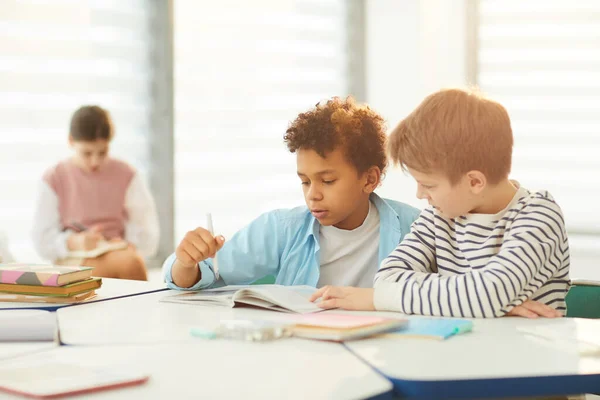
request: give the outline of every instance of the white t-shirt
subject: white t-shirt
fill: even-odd
[[[368,214],[362,225],[353,230],[344,230],[329,226],[321,226],[319,234],[320,254],[320,277],[318,283],[318,288],[327,285],[365,287],[373,287],[373,280],[379,266],[378,258],[380,234],[380,220],[377,208],[370,201]]]

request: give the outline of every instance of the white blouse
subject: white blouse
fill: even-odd
[[[134,245],[143,257],[150,258],[156,253],[159,241],[159,228],[158,217],[155,203],[149,189],[140,175],[136,173],[131,180],[125,196],[125,207],[128,217],[125,226],[125,240]],[[34,225],[32,231],[32,236],[35,249],[45,259],[52,261],[68,257],[67,238],[74,233],[71,229],[63,231],[59,211],[59,200],[57,195],[47,183],[42,180],[39,187],[34,216]]]

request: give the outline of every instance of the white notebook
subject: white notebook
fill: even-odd
[[[542,320],[534,324],[529,324],[517,327],[517,330],[523,334],[537,338],[554,348],[558,348],[566,351],[579,353],[580,355],[595,356],[600,356],[600,320],[577,318],[558,318],[556,319]]]
[[[91,250],[85,250],[71,251],[67,253],[67,258],[95,258],[108,252],[119,250],[129,247],[127,241],[118,241],[114,242],[106,241],[99,241],[97,247]]]
[[[233,307],[237,305],[244,305],[257,307],[275,311],[304,314],[322,311],[317,305],[309,300],[310,296],[317,290],[313,287],[307,286],[258,285],[249,285],[247,286],[226,286],[219,288],[197,291],[180,293],[163,298],[159,301],[165,302],[200,305]]]
[[[571,281],[572,285],[589,286],[600,286],[600,281],[598,280],[575,279],[574,279]]]
[[[48,311],[40,310],[2,310],[0,313],[0,342],[7,342],[54,341],[57,335],[57,325],[56,314]]]

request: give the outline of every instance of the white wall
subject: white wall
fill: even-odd
[[[467,5],[469,0],[366,0],[366,101],[386,118],[390,130],[404,117],[413,110],[426,95],[443,87],[462,86],[472,83],[468,81],[468,61],[470,57],[468,44]],[[572,261],[571,278],[600,280],[600,269],[596,265],[600,246],[597,239],[570,235],[571,257]],[[382,187],[377,191],[380,195],[424,208],[425,203],[416,199],[416,183],[396,167],[390,167]]]
[[[367,102],[386,118],[390,130],[403,118],[414,109],[426,95],[443,87],[454,86],[465,86],[467,82],[467,45],[466,0],[366,0],[366,84]],[[397,167],[391,167],[379,192],[383,196],[406,202],[422,208],[425,204],[415,199],[416,186],[412,178],[405,175]]]

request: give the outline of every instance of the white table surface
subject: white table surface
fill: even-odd
[[[20,309],[24,308],[31,309],[43,309],[52,310],[91,303],[128,296],[132,296],[154,292],[167,289],[164,282],[152,282],[106,278],[102,278],[103,283],[101,288],[96,290],[96,297],[86,302],[75,304],[35,303],[5,302],[0,302],[0,310],[5,309]]]
[[[442,341],[402,338],[377,338],[345,343],[348,349],[393,381],[397,391],[417,398],[435,398],[453,391],[457,398],[489,397],[488,389],[497,397],[519,397],[562,393],[556,389],[555,377],[569,377],[568,381],[560,380],[556,382],[579,392],[600,392],[600,357],[584,357],[569,348],[556,348],[550,343],[525,335],[516,329],[520,326],[537,326],[572,323],[569,319],[550,320],[546,319],[530,320],[519,318],[504,318],[491,320],[476,320],[473,332]],[[234,319],[287,319],[287,314],[248,308],[213,307],[159,302],[162,297],[173,295],[173,290],[143,295],[61,309],[57,311],[61,341],[69,345],[164,344],[196,344],[199,339],[191,337],[189,333],[191,327],[212,328],[221,320]],[[595,379],[598,385],[592,385],[595,390],[590,389],[590,379]],[[382,315],[398,317],[397,313],[376,313]],[[336,309],[335,313],[347,313]]]
[[[533,396],[555,394],[600,393],[600,356],[581,356],[574,344],[562,344],[558,347],[552,342],[523,334],[517,327],[544,326],[562,329],[577,322],[572,319],[545,319],[501,318],[486,320],[475,320],[473,332],[457,336],[444,341],[404,338],[375,338],[345,343],[350,350],[392,380],[397,391],[411,397],[429,398],[444,395],[459,398],[474,398],[487,396],[491,393],[498,397]]]
[[[168,342],[194,341],[189,332],[191,328],[214,329],[221,320],[246,319],[261,319],[276,320],[289,318],[289,314],[250,308],[238,308],[216,307],[159,302],[162,297],[177,294],[171,290],[118,299],[106,302],[87,304],[76,307],[63,308],[57,311],[61,342],[70,345],[127,344],[142,344]]]
[[[28,354],[51,349],[58,347],[58,343],[54,342],[2,342],[0,345],[0,360],[5,360],[11,358]]]
[[[191,343],[171,343],[129,346],[63,346],[35,356],[47,357],[54,352],[62,360],[71,361],[80,365],[125,368],[130,371],[148,373],[151,379],[144,385],[82,395],[72,398],[99,399],[259,399],[361,399],[377,396],[391,396],[391,383],[355,357],[340,344],[310,341],[290,338],[282,340],[259,343],[225,340],[206,340],[198,339]],[[16,399],[20,397],[0,392],[0,399]]]

